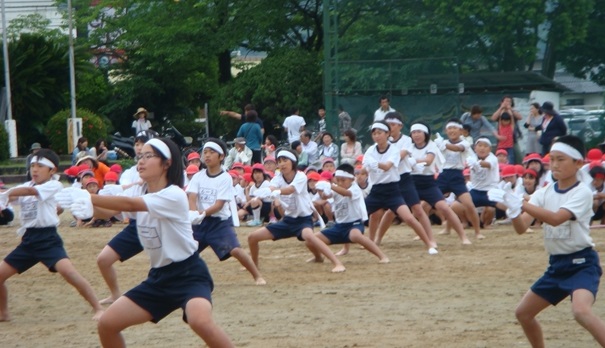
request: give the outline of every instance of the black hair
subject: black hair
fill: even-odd
[[[510,99],[511,101],[511,107],[514,107],[515,106],[514,102],[514,98],[513,97],[509,95],[506,95],[502,97],[501,102],[505,100],[506,99]]]
[[[298,166],[298,156],[295,151],[285,148],[283,148],[277,152],[276,157],[276,163],[279,159],[279,153],[283,151],[289,152],[289,153],[293,154],[296,159],[296,161],[292,161],[290,158],[286,157],[283,158],[286,158],[292,162],[292,170],[295,171],[297,170]]]
[[[387,119],[396,119],[402,122],[403,122],[403,118],[402,114],[396,111],[392,112],[388,112],[385,116],[384,118],[385,122]]]
[[[258,113],[254,110],[247,110],[245,116],[245,122],[256,122],[256,121],[258,117]]]
[[[273,135],[269,135],[265,138],[271,142],[271,144],[276,145],[278,144],[278,142],[277,138]]]
[[[419,124],[423,125],[427,128],[428,132],[429,133],[425,133],[425,142],[428,143],[430,139],[431,135],[431,131],[430,127],[425,123],[420,121],[416,121],[412,123],[412,127],[415,124]],[[411,131],[410,132],[411,134]]]
[[[343,163],[337,167],[337,170],[341,170],[353,175],[354,175],[354,168],[352,165],[347,163]]]
[[[255,106],[252,104],[246,104],[244,108],[245,111],[255,110]]]
[[[604,167],[600,165],[597,165],[590,169],[589,173],[593,179],[597,174],[601,174],[605,175],[605,169]]]
[[[290,111],[291,115],[294,115],[295,113],[297,116],[300,110],[300,108],[298,107],[291,107]]]
[[[169,148],[172,160],[166,175],[167,179],[167,187],[172,185],[176,185],[183,188],[184,183],[184,179],[183,175],[184,167],[183,163],[181,159],[181,153],[179,148],[173,141],[168,138],[159,138],[159,140],[165,143]],[[158,151],[152,144],[151,146],[154,152],[160,157],[162,162],[164,162],[168,160],[161,151]]]
[[[321,137],[323,143],[323,139],[326,135],[331,136],[329,137],[333,140],[331,141],[334,141],[334,139],[333,135],[329,132],[323,132],[322,136]]]
[[[390,100],[388,96],[386,95],[381,95],[379,101],[380,103],[382,100],[386,100],[390,102]]]
[[[145,131],[141,131],[136,135],[135,139],[135,143],[140,141],[141,142],[146,143],[148,140],[159,137],[158,133],[152,130],[143,130]]]
[[[291,148],[292,150],[296,150],[296,148],[302,144],[300,140],[296,140],[291,143]]]
[[[311,132],[307,130],[304,130],[301,134],[301,136],[304,136],[308,138],[311,138],[312,136]]]
[[[83,143],[88,141],[89,140],[85,137],[81,137],[78,139],[77,146],[80,150],[84,150],[83,149],[81,146]]]
[[[41,148],[35,155],[38,159],[39,160],[43,158],[47,159],[52,162],[57,170],[58,170],[60,160],[58,155],[53,151],[49,149],[43,148]]]
[[[352,142],[356,142],[357,139],[356,132],[351,129],[345,130],[343,134],[349,138]]]
[[[473,105],[470,110],[470,114],[472,115],[477,114],[481,114],[483,111],[482,107],[479,105]]]
[[[469,124],[462,124],[463,129],[469,132],[470,132],[472,128],[471,127]]]
[[[221,160],[221,164],[223,164],[224,160],[226,157],[228,153],[227,146],[223,140],[216,138],[209,138],[206,140],[206,144],[208,142],[213,142],[219,145],[221,148],[223,152],[223,154],[218,156],[223,156],[223,159]]]
[[[500,116],[500,120],[511,120],[511,115],[507,112],[503,112]]]
[[[530,104],[532,106],[538,110],[538,114],[540,114],[540,116],[543,112],[541,108],[541,105],[539,103],[535,102],[534,102]]]
[[[579,137],[572,135],[565,135],[557,138],[553,143],[561,142],[562,143],[570,146],[578,151],[583,156],[581,157],[585,157],[586,153],[585,146],[583,142]]]

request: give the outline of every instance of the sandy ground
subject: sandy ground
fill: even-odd
[[[527,289],[543,272],[547,263],[540,232],[521,236],[515,234],[509,225],[485,231],[487,238],[468,246],[461,246],[456,236],[438,236],[440,255],[429,256],[407,227],[393,226],[384,240],[383,249],[392,261],[388,265],[377,264],[378,258],[354,246],[350,254],[342,257],[348,271],[341,274],[330,274],[331,264],[308,264],[304,262],[310,255],[302,243],[294,239],[261,243],[261,269],[269,285],[255,287],[251,275],[242,271],[236,260],[218,261],[210,249],[201,255],[208,264],[215,281],[213,297],[215,318],[239,347],[529,347],[528,343],[514,317],[514,308]],[[5,347],[98,347],[99,343],[90,307],[59,275],[50,273],[39,264],[27,272],[8,280],[11,322],[0,323],[0,346]],[[123,227],[118,224],[111,228],[79,229],[68,227],[68,215],[64,214],[60,230],[69,255],[79,271],[90,281],[100,298],[106,297],[108,292],[96,266],[96,256],[110,238]],[[179,309],[158,324],[149,323],[128,329],[123,333],[130,347],[188,347],[204,345],[181,319],[182,313]],[[548,347],[597,347],[590,335],[572,319],[569,299],[557,306],[548,309],[540,315]],[[126,291],[147,277],[148,260],[144,253],[117,266],[121,287]],[[4,256],[18,244],[14,227],[0,228],[0,255]],[[598,248],[605,243],[605,230],[592,230]],[[599,299],[595,306],[596,313],[605,319],[605,300]],[[243,247],[252,228],[239,228],[238,233]]]

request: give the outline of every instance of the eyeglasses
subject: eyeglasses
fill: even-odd
[[[149,152],[145,153],[144,153],[139,156],[138,156],[137,160],[140,161],[146,162],[148,160],[154,157],[160,157],[159,155]]]

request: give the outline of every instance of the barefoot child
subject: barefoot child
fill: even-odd
[[[139,195],[135,197],[111,196],[74,197],[74,191],[62,190],[62,201],[75,201],[71,205],[72,213],[82,216],[91,216],[93,204],[95,214],[101,211],[114,210],[136,212],[137,230],[140,241],[150,258],[151,268],[147,279],[116,300],[105,312],[99,321],[98,328],[101,343],[103,347],[125,347],[125,342],[121,332],[128,327],[151,321],[155,324],[179,307],[184,311],[183,319],[210,347],[234,347],[229,338],[223,330],[213,321],[211,296],[213,281],[206,265],[197,252],[198,243],[194,240],[190,222],[187,195],[182,189],[183,183],[183,165],[179,149],[171,140],[154,138],[149,140],[143,147],[137,165],[140,177],[146,184],[138,187]]]
[[[0,264],[0,321],[10,321],[10,316],[8,310],[8,291],[5,282],[11,277],[17,273],[21,274],[41,261],[51,272],[59,272],[63,278],[79,292],[91,306],[95,312],[93,319],[98,320],[103,312],[88,281],[79,274],[68,257],[56,227],[59,222],[57,211],[57,202],[54,195],[62,190],[63,186],[58,180],[52,179],[59,165],[59,157],[52,151],[48,149],[40,149],[31,160],[29,169],[32,180],[0,194],[0,207],[4,210],[10,201],[21,206],[20,215],[22,226],[17,232],[21,237],[21,242]]]
[[[201,222],[193,225],[193,236],[199,243],[198,250],[200,254],[206,247],[210,246],[220,261],[224,261],[233,256],[248,270],[253,277],[257,285],[264,285],[266,282],[249,256],[241,247],[234,228],[233,214],[237,214],[237,209],[230,209],[234,199],[234,194],[231,176],[221,168],[227,152],[225,144],[220,139],[209,138],[204,144],[202,154],[207,168],[201,171],[193,177],[186,190],[189,202],[189,210],[198,212],[205,217]]]
[[[322,255],[328,258],[334,265],[332,272],[345,272],[345,267],[332,252],[313,232],[312,205],[309,193],[307,191],[307,178],[305,174],[297,171],[297,158],[294,152],[287,149],[278,151],[278,159],[279,172],[271,181],[270,185],[271,195],[283,207],[285,216],[279,222],[265,226],[251,233],[248,237],[248,242],[254,263],[258,266],[259,262],[259,242],[267,240],[278,240],[297,236],[299,241],[305,241],[306,246],[316,255],[310,261],[320,262],[324,261]]]
[[[334,197],[334,213],[336,221],[335,225],[316,233],[317,237],[327,245],[334,244],[357,243],[379,258],[379,263],[388,263],[389,259],[385,255],[373,241],[363,235],[364,229],[363,221],[368,219],[362,191],[355,183],[354,168],[349,164],[341,164],[335,172],[336,184],[325,182],[318,183],[318,188],[326,199],[330,197]]]
[[[551,169],[557,182],[549,184],[532,195],[528,203],[522,197],[511,192],[490,192],[490,197],[503,202],[508,208],[507,213],[513,220],[513,225],[518,234],[525,232],[534,218],[543,222],[545,248],[549,255],[549,266],[541,278],[536,281],[520,302],[515,312],[526,336],[533,347],[544,347],[543,331],[535,316],[551,305],[555,305],[571,295],[571,306],[575,320],[582,326],[589,331],[599,345],[605,347],[605,322],[594,314],[592,310],[596,297],[602,272],[597,252],[593,249],[595,245],[590,236],[589,224],[592,214],[592,192],[586,185],[581,184],[577,177],[577,172],[582,167],[585,150],[582,142],[577,136],[560,136],[553,144],[550,150]]]

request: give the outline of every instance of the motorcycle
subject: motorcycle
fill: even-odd
[[[134,137],[128,137],[122,136],[120,132],[116,132],[111,138],[110,147],[114,149],[120,156],[128,158],[135,158],[134,141]]]

